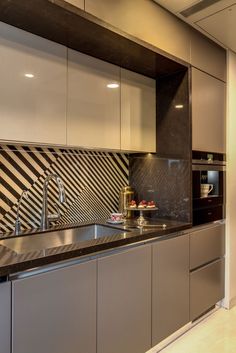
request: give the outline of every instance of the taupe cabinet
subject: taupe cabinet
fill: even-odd
[[[9,282],[5,283],[0,283],[0,351],[3,353],[11,353],[10,350],[11,325],[11,284],[12,283]]]
[[[152,246],[152,346],[154,346],[162,340],[179,329],[190,321],[189,316],[189,235],[184,235],[182,236],[159,242]]]
[[[96,353],[96,261],[88,262],[30,277],[13,281],[12,288],[12,353],[76,353],[81,352],[92,353]]]
[[[43,348],[43,353],[81,353],[143,353],[189,322],[189,234],[160,241],[139,245],[126,249],[118,249],[102,255],[95,259],[55,269],[45,269],[42,273],[27,275],[12,281],[12,353],[41,353]],[[11,298],[10,283],[0,284],[0,307],[5,316],[4,321],[0,321],[1,326],[0,337],[6,348],[10,345],[10,308]],[[6,349],[6,353],[11,353]]]
[[[200,229],[197,227],[195,231],[190,234],[190,314],[190,319],[193,320],[201,315],[224,297],[224,269],[225,261],[224,263],[225,243],[225,228],[224,224],[217,224],[219,225],[209,226]]]
[[[192,68],[192,149],[196,150],[225,153],[225,83],[199,70]]]
[[[66,144],[66,79],[67,71],[66,67],[67,49],[63,46],[0,22],[0,55],[1,59],[0,72],[1,79],[0,92],[0,140],[61,144]]]
[[[98,261],[98,305],[97,332],[98,338],[97,349],[97,353],[128,353],[132,352],[139,353],[143,353],[151,348],[151,248],[149,245],[136,248],[103,258]]]
[[[156,152],[156,81],[152,79],[125,69],[121,69],[121,150]]]

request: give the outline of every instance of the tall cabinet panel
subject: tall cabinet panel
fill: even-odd
[[[65,47],[0,22],[0,55],[1,59],[0,72],[1,81],[0,88],[0,139],[18,141],[61,144],[66,144],[66,76],[67,72],[66,65],[66,49]]]
[[[121,149],[126,150],[137,151],[156,152],[156,82],[155,80],[125,69],[121,69]]]
[[[192,146],[193,150],[207,151],[225,153],[225,83],[205,73],[194,68],[192,68]]]
[[[101,148],[120,149],[120,68],[116,66],[75,51],[68,49],[68,103],[67,126],[67,141],[69,145]]]
[[[98,340],[97,353],[143,353],[151,348],[151,250],[150,246],[144,246],[130,250],[103,258],[98,261],[98,329],[97,327]]]
[[[152,264],[153,268],[152,273],[152,347],[179,329],[190,321],[189,316],[189,235],[184,235],[175,238],[157,243],[153,245],[153,250]]]
[[[3,353],[10,353],[10,349],[11,327],[11,286],[10,282],[6,282],[8,283],[0,283],[0,351]]]
[[[91,261],[86,263],[64,268],[23,279],[13,281],[12,316],[12,353],[76,353],[81,352],[92,353],[96,353],[96,261]]]

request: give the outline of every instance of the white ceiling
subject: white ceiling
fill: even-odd
[[[154,1],[197,29],[219,43],[219,44],[236,52],[236,1],[232,0],[154,0]],[[180,13],[183,11],[190,8],[194,5],[204,7],[202,10],[195,7],[191,9],[193,13],[187,16]]]

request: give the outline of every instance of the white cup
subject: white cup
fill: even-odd
[[[208,195],[213,189],[213,184],[201,184],[201,197],[208,197]]]
[[[112,213],[111,216],[111,220],[115,222],[118,222],[123,220],[123,214],[121,213]]]

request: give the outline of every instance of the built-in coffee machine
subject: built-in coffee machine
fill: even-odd
[[[225,218],[225,177],[226,163],[224,154],[198,151],[192,151],[192,179],[193,221],[193,225],[201,224]]]

